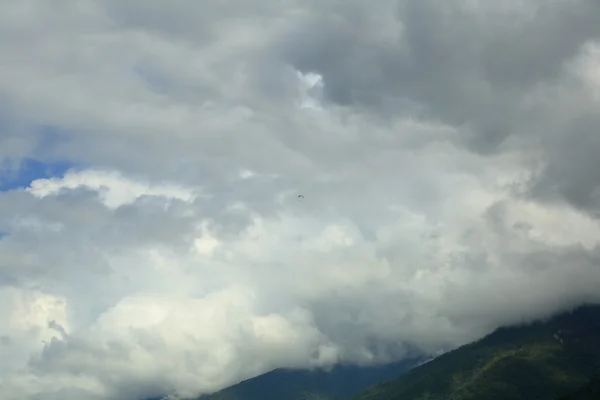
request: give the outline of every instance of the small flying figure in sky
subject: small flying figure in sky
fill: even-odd
[[[301,194],[300,193],[297,197],[299,198],[297,199],[302,199],[305,197]]]

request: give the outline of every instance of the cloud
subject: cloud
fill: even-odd
[[[117,172],[106,172],[90,170],[76,172],[70,171],[60,179],[55,178],[34,180],[26,190],[37,197],[42,198],[50,195],[54,195],[64,189],[71,190],[83,187],[102,194],[102,201],[106,207],[113,209],[126,204],[130,204],[140,197],[145,196],[155,196],[181,200],[186,202],[193,201],[195,196],[192,191],[173,185],[153,186],[132,180],[125,179]]]
[[[483,4],[464,0],[448,5],[424,0],[239,2],[57,1],[50,6],[41,0],[2,0],[0,50],[8,61],[0,65],[0,176],[19,176],[19,185],[3,186],[0,195],[0,308],[8,318],[0,322],[0,389],[5,399],[130,400],[169,394],[188,396],[210,392],[277,367],[318,368],[341,362],[366,365],[399,359],[417,352],[433,355],[482,336],[500,325],[542,317],[586,301],[599,302],[600,182],[597,176],[599,84],[600,9],[594,1],[517,1]],[[17,171],[33,161],[53,174]]]

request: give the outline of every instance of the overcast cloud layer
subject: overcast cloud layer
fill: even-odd
[[[0,0],[0,176],[8,180],[26,159],[74,165],[64,174],[0,192],[0,316],[0,392],[4,400],[132,400],[169,393],[190,396],[215,390],[277,367],[320,367],[342,362],[366,364],[394,361],[414,351],[435,354],[484,335],[497,326],[548,315],[585,301],[600,302],[600,2],[593,0],[513,0],[507,1],[367,0],[168,0]]]

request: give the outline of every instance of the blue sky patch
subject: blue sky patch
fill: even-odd
[[[70,169],[77,165],[67,162],[44,162],[32,159],[23,159],[18,170],[8,170],[5,168],[0,168],[0,191],[5,191],[12,190],[29,186],[33,180],[55,177],[62,177]]]
[[[37,130],[37,142],[31,157],[25,158],[20,160],[18,165],[14,165],[14,161],[8,160],[0,161],[0,191],[7,191],[26,187],[30,185],[32,181],[39,179],[58,177],[63,177],[68,170],[83,166],[72,162],[60,160],[58,146],[69,140],[70,133],[62,128],[50,125],[40,125]]]

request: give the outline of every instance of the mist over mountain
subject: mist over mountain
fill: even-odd
[[[366,366],[360,367],[339,365],[327,370],[320,369],[311,371],[299,370],[286,370],[278,369],[259,376],[252,378],[210,395],[202,396],[195,400],[223,400],[227,399],[244,400],[277,400],[281,399],[294,400],[305,400],[309,399],[322,400],[342,400],[354,395],[372,385],[381,381],[395,378],[424,360],[412,358],[403,361],[380,366]]]
[[[420,399],[439,400],[474,400],[478,399],[507,400],[548,399],[553,400],[584,400],[598,389],[597,380],[600,375],[600,305],[586,305],[548,319],[529,324],[502,327],[486,337],[445,354],[394,379],[377,383],[349,400],[415,400]]]

